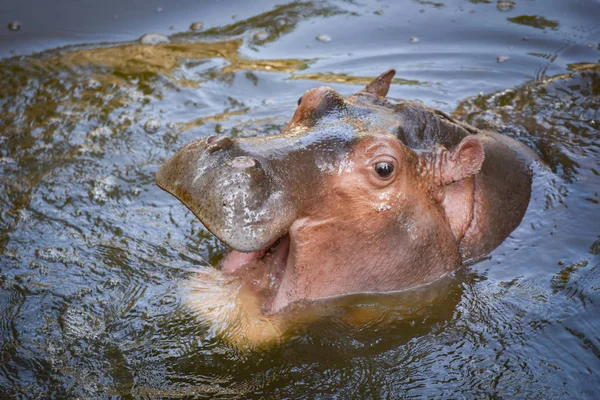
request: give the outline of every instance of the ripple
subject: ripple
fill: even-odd
[[[61,315],[61,320],[63,333],[68,340],[87,339],[95,339],[105,332],[105,327],[103,321],[99,318],[81,309],[70,307]]]
[[[206,21],[229,21],[223,25],[185,29],[199,14],[190,13],[183,32],[124,42],[94,31],[94,43],[70,46],[67,39],[37,38],[34,31],[5,32],[20,41],[18,52],[29,53],[26,36],[53,50],[4,59],[0,71],[0,187],[0,333],[2,393],[12,397],[134,397],[311,397],[370,398],[387,397],[484,398],[492,396],[538,398],[600,397],[592,378],[599,368],[598,347],[600,278],[596,252],[598,203],[598,85],[597,46],[588,47],[597,30],[595,2],[569,7],[561,2],[503,2],[469,1],[457,8],[432,2],[295,2],[274,7],[258,1],[255,11],[237,19],[207,10]],[[553,170],[535,182],[530,219],[487,259],[456,272],[453,286],[436,299],[388,300],[378,306],[363,299],[354,306],[324,308],[321,321],[292,331],[287,341],[267,350],[235,349],[219,337],[239,332],[239,326],[226,333],[215,320],[203,321],[184,307],[179,286],[210,260],[217,261],[226,250],[192,214],[153,184],[157,166],[184,144],[216,133],[248,138],[275,134],[289,121],[301,93],[324,82],[345,95],[354,93],[387,68],[397,68],[399,78],[393,82],[389,98],[419,100],[451,111],[461,98],[488,91],[461,104],[455,116],[475,125],[497,129],[536,148]],[[222,296],[226,308],[230,292],[206,279],[198,308],[207,312],[215,296]],[[86,42],[85,33],[57,16],[46,21],[64,23],[60,31],[77,43]],[[166,125],[150,135],[143,128],[150,119]],[[164,5],[161,14],[152,8],[153,19],[170,15],[174,10]],[[173,22],[158,25],[139,25],[147,32],[164,29]],[[336,39],[326,43],[315,43],[318,33]],[[498,55],[511,59],[498,64]]]

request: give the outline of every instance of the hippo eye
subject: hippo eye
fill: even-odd
[[[303,97],[302,95],[298,100],[297,103],[298,106],[301,104]]]
[[[380,177],[385,179],[390,177],[394,169],[394,165],[388,162],[379,162],[374,165],[374,168],[377,173]]]

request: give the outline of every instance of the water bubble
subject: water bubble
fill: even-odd
[[[22,221],[26,221],[31,217],[32,213],[29,211],[25,209],[21,209],[19,212],[21,220]]]
[[[496,59],[497,63],[503,63],[509,59],[511,57],[505,56],[498,56]]]
[[[14,260],[20,260],[20,257],[17,250],[15,249],[5,249],[3,254],[7,257]]]
[[[267,32],[263,31],[255,32],[253,36],[256,41],[263,41],[268,39],[269,38],[269,34]]]
[[[103,178],[96,179],[93,183],[93,188],[91,192],[91,197],[96,201],[100,202],[104,202],[108,201],[110,195],[114,193],[118,186],[116,181],[112,177],[108,176]]]
[[[154,45],[158,44],[169,43],[169,38],[166,36],[162,34],[154,33],[150,33],[143,35],[139,40],[140,43],[144,45]]]
[[[330,36],[326,34],[321,34],[317,36],[316,35],[316,40],[317,40],[324,43],[330,42],[332,40],[331,36]]]
[[[101,126],[94,129],[89,132],[89,136],[94,137],[108,137],[112,135],[112,129],[109,127],[105,126]]]
[[[413,36],[409,38],[408,42],[412,44],[419,42],[419,38]]]
[[[144,126],[144,130],[148,133],[155,133],[159,130],[161,126],[161,122],[155,119],[151,119],[146,122]]]
[[[16,164],[16,160],[14,158],[8,157],[0,157],[0,166],[11,164]]]
[[[515,6],[515,2],[511,1],[498,1],[497,4],[497,9],[502,12],[510,11]]]
[[[80,299],[92,293],[92,289],[89,287],[83,287],[75,292],[73,295],[75,298]]]
[[[381,203],[375,206],[374,207],[377,212],[381,212],[386,211],[392,208],[391,207],[389,204],[385,203]]]
[[[46,247],[48,248],[38,249],[35,251],[36,257],[46,261],[60,263],[58,262],[67,263],[76,263],[78,260],[77,256],[66,250],[62,248],[56,247]]]
[[[84,85],[85,88],[91,90],[96,90],[101,88],[102,84],[97,80],[93,79],[90,79],[86,81]]]
[[[203,29],[204,25],[204,23],[199,21],[197,22],[195,22],[190,25],[189,30],[194,31],[199,31]]]
[[[104,282],[104,288],[111,289],[118,287],[121,283],[121,282],[119,279],[115,278],[109,278],[108,280]]]
[[[20,30],[20,23],[16,21],[15,21],[8,23],[8,29],[11,31],[15,32]]]

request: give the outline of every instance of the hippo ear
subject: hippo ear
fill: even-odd
[[[485,156],[483,146],[479,139],[472,135],[465,137],[452,151],[445,151],[440,155],[441,159],[441,184],[445,185],[465,179],[478,173],[482,167]]]
[[[394,69],[390,69],[376,78],[370,83],[366,87],[363,91],[374,94],[381,97],[385,97],[387,95],[392,79],[396,72]]]

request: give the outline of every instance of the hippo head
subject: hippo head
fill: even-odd
[[[270,137],[233,139],[225,136],[211,136],[188,144],[162,166],[157,175],[157,183],[184,203],[212,233],[232,248],[220,265],[224,274],[238,275],[254,285],[265,315],[278,312],[291,304],[357,292],[381,292],[407,289],[432,282],[460,264],[459,243],[466,228],[464,218],[448,217],[445,200],[452,187],[472,184],[469,178],[478,172],[483,162],[483,147],[465,125],[457,123],[443,113],[413,102],[404,102],[394,105],[384,99],[395,71],[390,70],[374,80],[361,92],[346,99],[327,86],[308,90],[298,101],[298,107],[292,119],[279,135]],[[467,207],[452,214],[469,216]]]

